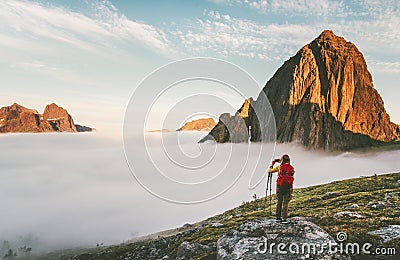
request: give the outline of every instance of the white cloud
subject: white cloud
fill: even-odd
[[[185,55],[212,55],[224,58],[232,56],[255,58],[261,60],[283,60],[295,54],[297,50],[317,36],[323,29],[333,29],[336,33],[354,41],[362,50],[371,51],[377,50],[383,45],[393,51],[400,51],[398,43],[400,39],[398,8],[398,4],[384,5],[376,1],[355,0],[350,3],[324,0],[318,1],[306,1],[294,0],[282,2],[278,1],[238,1],[211,1],[220,4],[239,5],[268,14],[288,16],[298,15],[316,18],[321,16],[332,17],[341,17],[345,20],[336,19],[330,22],[325,19],[312,19],[307,22],[282,22],[282,20],[272,23],[257,22],[253,20],[233,17],[228,14],[215,11],[205,11],[203,18],[191,19],[185,23],[173,23],[162,29],[148,24],[130,20],[107,1],[88,1],[92,12],[84,14],[58,7],[42,5],[34,2],[6,0],[0,3],[0,45],[26,51],[28,45],[30,50],[50,51],[42,46],[43,39],[48,46],[54,41],[98,54],[104,55],[104,49],[114,48],[117,41],[133,41],[148,46],[165,54],[174,54],[178,50]],[[375,19],[364,19],[371,16]]]
[[[344,16],[344,6],[343,1],[321,0],[317,1],[305,0],[288,0],[284,1],[278,0],[211,0],[216,4],[235,5],[246,7],[257,10],[261,13],[268,14],[276,14],[288,16],[300,16],[304,17],[315,16],[325,16],[333,14],[337,16]]]
[[[2,79],[2,83],[8,96],[16,92],[31,92],[35,87],[38,95],[75,96],[77,91],[83,95],[90,95],[94,90],[103,94],[109,93],[126,96],[127,91],[121,86],[124,82],[140,81],[142,70],[147,72],[146,63],[142,58],[147,53],[155,53],[161,61],[175,54],[174,50],[170,46],[162,30],[148,24],[131,20],[121,14],[107,1],[88,1],[75,10],[36,1],[10,0],[0,1],[0,46],[2,50],[0,61],[0,66],[8,72]],[[139,64],[134,73],[124,73],[128,65],[134,66]],[[119,85],[118,89],[113,87]]]
[[[62,8],[53,6],[45,6],[36,2],[4,0],[0,4],[0,44],[11,47],[8,38],[13,38],[21,44],[13,47],[27,48],[31,42],[34,46],[41,40],[53,41],[73,46],[83,50],[97,52],[99,47],[109,47],[115,39],[127,40],[129,41],[133,39],[138,43],[144,44],[164,53],[169,53],[168,41],[162,31],[153,26],[135,21],[130,20],[125,16],[117,13],[115,7],[106,1],[95,1],[91,8],[95,8],[93,17]]]
[[[174,38],[174,42],[182,43],[185,47],[185,51],[193,55],[200,55],[205,52],[224,57],[227,57],[231,55],[242,56],[264,60],[281,60],[292,55],[312,38],[320,32],[317,29],[307,26],[295,24],[262,24],[254,21],[234,18],[226,14],[221,14],[216,11],[207,11],[204,19],[197,19],[194,23],[187,26],[186,28],[182,25],[174,31],[170,31],[170,36]]]
[[[192,55],[200,55],[207,53],[225,58],[235,56],[244,56],[268,61],[275,60],[281,61],[295,54],[297,50],[319,35],[324,29],[331,29],[337,34],[355,43],[366,56],[374,56],[374,59],[386,62],[385,57],[400,54],[400,30],[397,24],[400,24],[399,3],[394,1],[389,2],[358,0],[347,2],[329,1],[325,0],[319,1],[249,1],[212,1],[218,4],[246,6],[249,10],[259,10],[264,18],[258,21],[242,18],[237,18],[215,11],[205,10],[203,19],[196,19],[186,24],[180,24],[175,31],[170,32],[174,43],[183,43],[183,51]],[[300,19],[289,19],[297,15],[304,17]],[[272,19],[274,15],[281,17]],[[270,22],[264,22],[266,18]],[[382,55],[383,49],[386,54]]]
[[[331,11],[336,11],[339,6],[337,3],[329,1],[324,0],[318,1],[300,1],[302,0],[281,1],[275,0],[271,1],[267,1],[264,0],[260,1],[243,1],[250,6],[257,9],[261,10],[262,12],[269,13],[273,12],[274,13],[293,14],[305,16],[317,15],[320,16],[327,15]]]
[[[375,72],[396,73],[400,73],[400,62],[391,62],[375,61],[371,61],[367,63],[371,66],[371,70]]]
[[[349,16],[362,17],[369,17],[381,20],[385,20],[388,16],[392,17],[393,16],[398,16],[399,8],[399,2],[396,0],[389,0],[385,1],[375,0],[353,0],[346,4],[348,5],[347,12]]]

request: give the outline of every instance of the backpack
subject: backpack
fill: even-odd
[[[277,184],[280,188],[283,188],[288,189],[293,187],[294,175],[294,167],[289,164],[284,164],[280,166],[280,170],[278,175]]]

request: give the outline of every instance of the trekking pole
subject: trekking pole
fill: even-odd
[[[269,173],[269,180],[270,196],[270,215],[272,215],[272,207],[271,209],[272,205],[271,207],[272,203],[272,173]]]
[[[269,178],[269,174],[268,172],[267,184],[266,182],[265,189],[265,208],[269,207],[268,206],[268,192]],[[266,212],[268,211],[264,211]],[[265,213],[267,214],[269,213]]]
[[[270,175],[270,173],[268,173],[268,175],[266,185],[266,196],[265,197],[266,203],[267,205],[268,194],[268,190]],[[265,206],[268,207],[268,205]]]

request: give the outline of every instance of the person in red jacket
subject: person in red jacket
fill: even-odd
[[[277,184],[276,189],[277,198],[278,198],[276,210],[276,217],[277,221],[280,221],[285,224],[290,222],[287,220],[288,214],[288,208],[289,202],[292,196],[294,176],[294,167],[290,163],[290,159],[289,155],[285,154],[279,159],[272,161],[271,165],[269,169],[269,173],[278,172]],[[274,164],[278,162],[281,164],[275,167],[274,168]]]

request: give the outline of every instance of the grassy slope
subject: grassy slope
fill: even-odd
[[[333,182],[327,184],[298,189],[294,190],[292,199],[289,208],[289,217],[298,216],[309,217],[311,221],[323,228],[335,239],[337,231],[345,231],[348,236],[347,242],[370,243],[377,247],[395,247],[398,255],[400,251],[400,238],[396,239],[384,244],[378,236],[368,235],[368,232],[393,224],[400,224],[400,198],[390,200],[398,206],[377,210],[364,206],[370,201],[376,202],[384,201],[385,193],[392,192],[400,195],[400,188],[395,185],[400,178],[400,173],[365,177]],[[217,241],[219,237],[234,229],[239,225],[252,219],[261,218],[270,218],[268,205],[269,199],[262,198],[254,201],[245,203],[237,207],[203,221],[205,227],[189,235],[182,235],[168,247],[162,248],[162,253],[175,258],[178,245],[184,241],[198,242],[204,244]],[[162,245],[161,238],[133,243],[129,243],[89,250],[85,254],[81,251],[81,259],[106,259],[122,257],[135,252],[135,250],[143,246],[156,245]],[[341,211],[354,211],[364,215],[366,219],[356,219],[344,220],[334,219],[333,214]],[[329,191],[339,191],[344,195],[339,197],[325,200],[319,200],[308,203],[307,198],[320,197]],[[218,228],[211,227],[212,222],[218,222],[224,225]],[[359,209],[348,209],[347,207],[354,203],[359,205]],[[353,256],[352,259],[366,259],[366,256]],[[273,213],[276,199],[274,194],[272,209]],[[203,259],[211,259],[216,258],[214,254]]]

